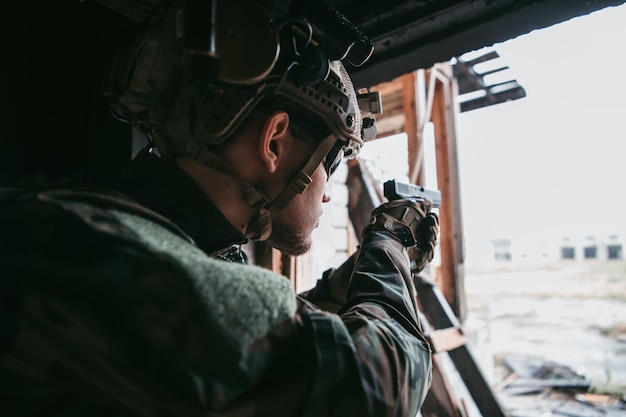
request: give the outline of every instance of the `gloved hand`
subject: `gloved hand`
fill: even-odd
[[[410,259],[415,261],[417,271],[421,271],[433,258],[438,239],[439,227],[439,220],[437,214],[431,212],[432,205],[431,201],[415,201],[400,199],[385,203],[373,210],[369,225],[363,230],[363,236],[370,231],[385,230],[389,232],[399,240],[407,249]]]

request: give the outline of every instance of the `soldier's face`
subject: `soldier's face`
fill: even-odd
[[[323,211],[322,204],[330,200],[327,190],[327,174],[321,163],[312,176],[312,181],[302,193],[296,195],[286,207],[272,220],[272,234],[268,240],[269,244],[286,254],[296,256],[307,252],[311,246],[311,235],[313,231],[319,224],[319,220]]]

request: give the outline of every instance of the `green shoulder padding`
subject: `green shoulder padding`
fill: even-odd
[[[208,321],[217,325],[218,332],[222,334],[226,342],[236,349],[244,349],[267,332],[270,328],[286,320],[296,312],[296,297],[290,282],[284,277],[261,267],[232,263],[208,257],[201,250],[165,228],[147,219],[131,214],[115,210],[108,210],[114,217],[137,234],[137,238],[151,250],[164,254],[180,265],[189,275],[204,304]]]

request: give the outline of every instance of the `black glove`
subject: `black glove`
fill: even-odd
[[[363,235],[374,230],[386,230],[398,239],[408,250],[409,258],[415,261],[416,265],[415,269],[420,271],[433,259],[435,248],[437,244],[439,229],[439,220],[437,214],[431,212],[432,203],[428,201],[415,201],[400,199],[385,203],[373,210],[369,225],[363,230]]]

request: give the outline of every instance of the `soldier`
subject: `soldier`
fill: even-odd
[[[110,190],[54,188],[33,192],[17,192],[0,203],[0,288],[3,323],[0,335],[0,408],[3,416],[39,415],[168,416],[416,416],[430,383],[430,351],[420,327],[409,261],[414,260],[420,270],[432,259],[439,223],[428,202],[394,201],[375,209],[358,252],[337,271],[329,271],[312,291],[296,297],[287,279],[247,263],[240,246],[250,239],[268,242],[288,255],[305,254],[328,196],[325,184],[341,159],[355,157],[363,143],[362,134],[374,121],[362,115],[353,85],[343,64],[360,65],[371,55],[371,43],[341,14],[319,2],[295,1],[288,11],[269,7],[267,2],[181,1],[111,2],[76,7],[110,8],[140,22],[138,39],[117,51],[110,62],[104,92],[115,116],[146,133],[150,145],[135,158],[117,186]],[[318,306],[336,304],[331,313]]]

